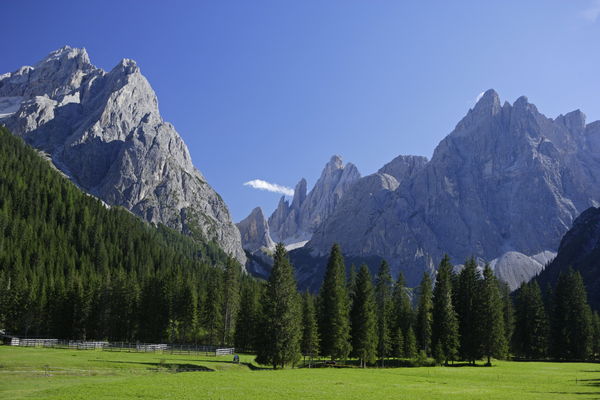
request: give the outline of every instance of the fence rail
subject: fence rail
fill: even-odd
[[[88,350],[116,351],[131,352],[143,352],[179,354],[202,354],[208,356],[230,355],[235,353],[235,348],[224,348],[216,346],[212,346],[188,344],[167,344],[145,343],[112,342],[104,341],[81,341],[50,339],[35,339],[11,338],[10,346],[33,347],[63,348],[67,349]]]

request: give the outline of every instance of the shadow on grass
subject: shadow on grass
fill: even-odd
[[[142,362],[120,361],[112,360],[114,361],[102,360],[89,360],[92,361],[109,363],[124,364],[128,364],[145,365],[150,367],[154,367],[153,370],[159,371],[182,372],[213,372],[216,370],[200,365],[185,363],[152,362]]]

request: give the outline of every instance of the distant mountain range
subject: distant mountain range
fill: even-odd
[[[150,222],[164,224],[205,241],[214,241],[244,264],[247,259],[242,249],[239,231],[232,222],[227,206],[192,163],[188,149],[172,125],[164,121],[159,112],[156,95],[134,61],[123,59],[109,73],[92,65],[85,50],[66,46],[52,53],[33,66],[25,66],[14,72],[0,75],[0,122],[32,146],[48,155],[55,166],[81,188],[110,205],[122,206]]]
[[[312,190],[307,194],[304,179],[298,185],[291,206],[283,200],[268,221],[273,239],[288,243],[297,240],[309,240],[300,253],[301,264],[307,265],[309,254],[317,265],[312,273],[317,275],[332,244],[338,242],[346,255],[356,261],[386,258],[396,272],[403,271],[410,285],[416,285],[425,271],[433,271],[443,254],[448,253],[454,263],[461,264],[472,255],[481,263],[490,262],[498,276],[514,288],[538,273],[553,259],[561,239],[579,213],[591,206],[597,206],[600,195],[600,122],[586,124],[584,114],[578,110],[553,119],[545,117],[524,96],[511,103],[502,104],[495,90],[488,90],[448,136],[436,148],[431,160],[415,156],[399,156],[374,174],[361,178],[352,163],[344,169],[338,157],[333,158]],[[345,180],[326,179],[332,170],[341,171],[336,176],[346,176]],[[300,280],[312,281],[309,271],[303,270]],[[308,223],[307,215],[320,215]],[[258,249],[246,247],[250,252]]]
[[[581,212],[600,203],[600,121],[586,124],[585,115],[578,110],[552,119],[543,115],[524,97],[502,104],[496,91],[488,90],[448,136],[436,147],[432,158],[400,155],[373,174],[362,177],[356,166],[333,155],[310,191],[304,178],[296,186],[292,203],[283,198],[268,219],[259,208],[235,226],[225,203],[193,165],[188,149],[174,128],[160,117],[156,95],[134,61],[123,59],[109,73],[92,65],[85,50],[65,47],[51,53],[39,63],[0,76],[0,123],[50,158],[55,166],[85,191],[111,205],[122,206],[152,223],[162,223],[204,241],[213,241],[244,264],[249,255],[248,270],[262,276],[268,274],[270,252],[275,242],[285,242],[297,267],[301,287],[317,286],[330,248],[337,241],[350,263],[368,262],[373,269],[383,257],[391,264],[394,273],[403,272],[410,286],[416,285],[425,271],[433,272],[442,255],[448,253],[455,264],[461,264],[472,255],[482,264],[489,261],[497,275],[513,287],[539,273],[554,257],[562,238]]]

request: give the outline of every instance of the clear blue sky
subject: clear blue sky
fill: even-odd
[[[435,147],[473,104],[478,93],[494,87],[503,99],[511,102],[523,94],[550,118],[578,108],[587,113],[589,122],[600,117],[600,0],[480,1],[421,1],[411,4],[401,1],[283,1],[100,1],[7,1],[2,7],[0,74],[37,61],[49,52],[66,44],[87,49],[94,64],[109,70],[122,58],[134,58],[156,91],[164,119],[174,124],[190,149],[195,164],[227,202],[237,222],[258,204],[270,215],[280,196],[241,185],[254,178],[292,187],[305,176],[311,188],[332,153],[356,164],[363,174],[371,173],[400,153],[430,156]]]

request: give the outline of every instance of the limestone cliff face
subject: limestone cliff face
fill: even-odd
[[[250,252],[254,252],[258,250],[273,250],[275,245],[271,238],[268,224],[260,207],[256,207],[246,218],[238,223],[237,226],[240,232],[244,250]]]
[[[246,258],[241,246],[240,235],[224,202],[193,164],[187,147],[172,125],[164,121],[159,112],[156,95],[134,61],[124,59],[108,72],[93,66],[85,50],[65,47],[52,53],[33,67],[23,67],[12,73],[0,75],[0,122],[32,146],[50,155],[54,164],[80,187],[111,205],[123,206],[150,222],[164,224],[205,240],[214,240],[226,251],[244,263]]]
[[[597,204],[600,197],[600,126],[598,122],[586,125],[583,113],[576,111],[554,119],[546,118],[523,96],[513,104],[501,103],[496,92],[489,90],[438,146],[429,162],[422,162],[411,170],[386,166],[373,176],[364,178],[353,186],[327,220],[317,228],[307,246],[314,255],[326,255],[332,243],[339,242],[347,255],[366,257],[375,255],[387,258],[397,270],[403,270],[413,285],[417,283],[423,270],[432,270],[446,252],[458,264],[473,255],[482,261],[494,261],[505,276],[516,276],[515,281],[530,277],[539,271],[541,263],[535,259],[556,251],[561,238],[581,211]],[[507,259],[516,266],[517,271],[507,271]],[[529,272],[518,270],[528,263],[531,267]],[[519,264],[517,253],[529,260]],[[390,180],[390,175],[396,179],[397,185]],[[545,263],[550,256],[543,256]]]
[[[360,177],[358,169],[351,163],[344,165],[342,159],[338,156],[333,156],[325,166],[320,177],[311,191],[307,195],[307,184],[304,178],[296,185],[293,199],[291,205],[282,197],[277,208],[269,219],[269,225],[273,239],[287,244],[309,240],[314,231],[332,214],[343,196]]]

